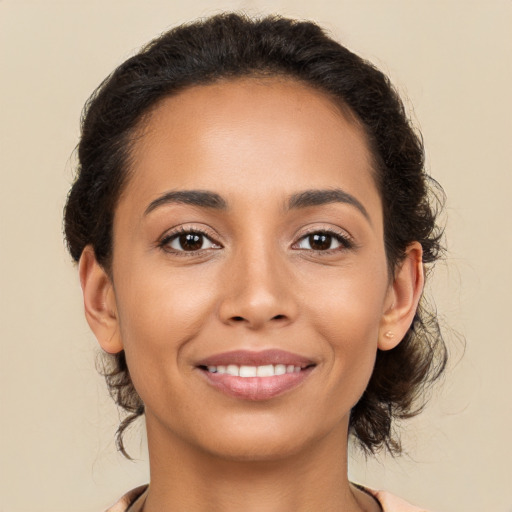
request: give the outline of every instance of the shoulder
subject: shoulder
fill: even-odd
[[[122,496],[115,504],[108,508],[105,512],[126,512],[130,509],[130,512],[137,512],[138,507],[137,506],[131,509],[130,508],[133,505],[136,505],[136,502],[142,503],[142,497],[149,486],[146,484],[133,489],[127,493]]]
[[[384,512],[428,512],[427,510],[413,505],[398,497],[386,491],[377,491],[370,489],[366,488],[366,490],[376,498],[380,504]]]

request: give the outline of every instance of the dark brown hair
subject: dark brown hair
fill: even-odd
[[[422,141],[411,126],[400,98],[386,76],[372,65],[333,40],[317,24],[271,16],[256,20],[237,14],[223,14],[172,29],[151,42],[138,53],[118,67],[98,88],[85,105],[82,121],[82,134],[78,149],[79,167],[65,207],[65,235],[71,256],[78,261],[85,246],[91,243],[100,264],[110,273],[112,249],[112,226],[116,204],[129,176],[129,159],[137,129],[151,109],[162,99],[192,85],[212,83],[222,79],[257,76],[285,76],[307,84],[327,94],[351,111],[364,130],[373,155],[377,185],[383,202],[385,247],[391,275],[404,256],[407,246],[416,240],[422,244],[424,265],[435,263],[442,251],[440,240],[442,231],[435,222],[443,190],[425,173]],[[423,298],[412,323],[402,342],[394,350],[378,352],[375,367],[366,391],[351,412],[350,431],[364,449],[373,453],[384,446],[397,454],[401,447],[392,422],[416,415],[423,406],[426,388],[442,373],[446,363],[446,350],[435,314],[427,312]],[[133,386],[123,351],[114,355],[105,354],[103,370],[111,395],[128,414],[117,430],[117,447],[127,456],[123,443],[123,432],[132,421],[144,413],[144,405]]]

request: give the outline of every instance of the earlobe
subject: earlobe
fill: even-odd
[[[413,321],[424,286],[424,277],[422,257],[422,248],[420,242],[414,242],[407,248],[405,258],[397,269],[386,300],[386,307],[381,321],[378,344],[379,350],[390,350],[398,345],[404,337]]]
[[[93,247],[89,245],[83,250],[79,264],[79,275],[83,294],[85,314],[88,323],[103,350],[112,354],[120,352],[123,348],[119,330],[115,295],[112,281],[103,268],[97,261]]]

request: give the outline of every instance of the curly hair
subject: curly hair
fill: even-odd
[[[411,125],[399,96],[386,76],[372,65],[332,39],[317,24],[274,16],[255,19],[240,14],[226,13],[174,28],[154,40],[120,66],[97,88],[84,107],[76,177],[68,197],[64,215],[65,235],[72,259],[78,261],[85,246],[91,243],[98,261],[107,272],[111,272],[113,218],[118,199],[129,177],[130,149],[147,115],[162,99],[191,86],[242,77],[279,76],[291,78],[323,92],[352,113],[364,130],[372,155],[376,182],[383,204],[385,249],[391,276],[403,259],[408,245],[417,240],[423,247],[423,265],[430,267],[442,254],[442,231],[436,220],[444,195],[438,184],[425,173],[423,142]],[[374,369],[366,391],[351,411],[350,431],[365,451],[374,453],[384,447],[397,454],[401,451],[400,440],[392,421],[412,417],[421,410],[426,399],[425,389],[443,373],[447,359],[447,352],[435,314],[429,312],[423,298],[403,342],[391,351],[378,351]],[[136,418],[144,413],[144,405],[132,383],[124,352],[115,355],[105,354],[101,371],[105,377],[112,397],[128,414],[120,424],[116,436],[118,449],[128,458],[123,442],[123,432]]]

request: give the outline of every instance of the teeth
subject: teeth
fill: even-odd
[[[277,365],[275,365],[275,375],[281,375],[285,374],[287,369],[285,365],[279,364]]]
[[[239,371],[239,376],[244,377],[256,377],[257,375],[257,367],[251,366],[240,366]]]
[[[240,368],[236,365],[228,365],[226,368],[226,373],[233,376],[239,376],[239,372]]]
[[[251,366],[246,366],[244,365],[240,366],[231,364],[231,365],[208,366],[207,368],[208,372],[213,373],[225,374],[242,377],[268,377],[290,373],[298,373],[302,370],[300,366],[279,364],[275,365]]]
[[[257,371],[257,376],[262,377],[274,376],[275,374],[273,365],[264,365],[266,366],[262,366],[256,367]]]

